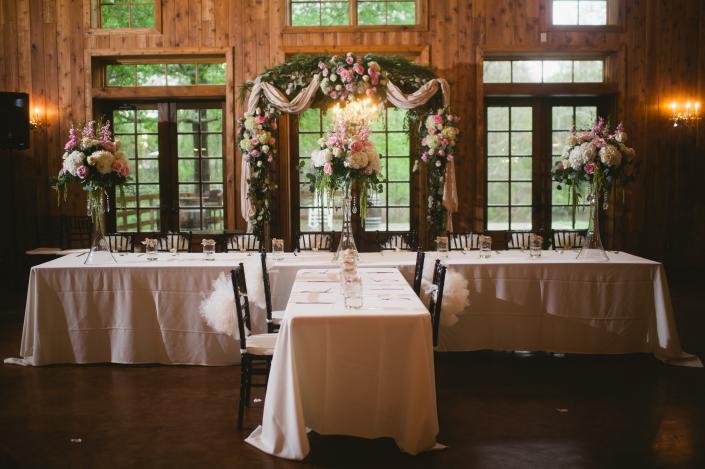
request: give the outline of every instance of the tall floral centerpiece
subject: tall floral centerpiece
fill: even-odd
[[[599,226],[599,210],[608,208],[607,196],[615,181],[628,181],[631,177],[631,168],[635,155],[634,150],[626,145],[627,135],[621,122],[613,131],[600,116],[591,130],[579,132],[574,129],[568,137],[561,161],[557,162],[552,171],[553,180],[559,183],[558,190],[566,185],[571,193],[570,199],[575,211],[578,201],[581,197],[580,188],[581,183],[587,183],[589,188],[585,199],[590,209],[589,225],[585,242],[578,256],[581,260],[604,261],[609,260],[602,245]]]
[[[366,216],[370,192],[378,193],[382,191],[382,185],[379,176],[381,163],[379,154],[370,139],[371,131],[368,123],[377,118],[378,109],[369,98],[350,102],[342,109],[338,104],[333,110],[333,121],[325,136],[319,140],[320,149],[312,152],[310,162],[308,177],[311,183],[312,191],[332,204],[336,192],[343,191],[343,224],[340,242],[334,258],[338,259],[342,251],[349,249],[357,251],[351,225],[351,215],[359,210],[363,223]],[[352,200],[352,189],[354,185],[357,190],[357,204]]]
[[[459,117],[451,114],[447,108],[442,108],[427,116],[421,126],[421,155],[420,159],[423,163],[428,164],[429,177],[427,218],[431,232],[431,240],[443,234],[447,223],[448,212],[443,204],[444,198],[446,171],[448,163],[453,162],[455,157],[455,149],[460,132],[458,127]]]
[[[104,237],[105,229],[105,212],[110,210],[109,195],[116,186],[122,191],[122,187],[128,180],[130,173],[130,166],[127,156],[119,148],[119,143],[113,140],[113,135],[110,129],[110,121],[100,125],[93,120],[81,127],[72,127],[69,131],[69,138],[64,147],[63,163],[54,184],[59,194],[59,200],[68,198],[68,185],[76,184],[87,193],[87,212],[93,223],[93,236],[91,250],[86,259],[85,264],[114,263],[115,259],[110,252],[109,246]]]

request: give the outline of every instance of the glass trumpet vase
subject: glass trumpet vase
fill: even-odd
[[[344,257],[344,252],[354,252],[358,261],[359,259],[358,252],[354,238],[352,224],[352,214],[353,208],[351,192],[351,189],[348,185],[345,189],[345,194],[343,200],[343,220],[340,240],[336,251],[333,258],[334,262],[340,260]]]
[[[599,213],[601,193],[595,193],[591,192],[587,197],[589,205],[589,223],[585,240],[576,260],[594,262],[601,262],[610,261],[603,247],[601,239],[599,223]]]
[[[105,193],[101,191],[88,192],[88,199],[87,214],[92,218],[92,240],[90,250],[83,264],[90,265],[116,264],[117,262],[110,249],[109,243],[105,237],[105,215],[106,211],[105,200]]]

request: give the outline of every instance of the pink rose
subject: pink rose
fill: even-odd
[[[326,77],[329,75],[329,70],[326,68],[322,70],[322,74],[325,78]]]
[[[355,152],[359,152],[364,149],[364,146],[360,141],[356,140],[350,144],[350,149]]]
[[[269,155],[267,159],[268,162],[272,162],[273,160],[273,156],[271,155]]]
[[[359,75],[363,75],[364,73],[364,67],[359,63],[355,63],[354,67],[353,65],[353,70]]]
[[[76,174],[80,179],[84,179],[88,176],[89,170],[85,165],[82,165],[76,169]]]
[[[355,59],[351,56],[347,56],[346,61],[346,63],[350,65],[353,64],[354,60]]]
[[[255,117],[255,122],[258,124],[262,124],[266,122],[266,119],[262,116],[259,115]]]
[[[252,139],[251,141],[252,145],[257,145],[259,144],[259,140],[257,139]]]
[[[323,169],[324,171],[327,175],[331,175],[333,171],[333,169],[331,163],[327,162],[324,165]]]
[[[116,146],[115,142],[109,141],[104,141],[100,143],[104,150],[114,153],[116,150]]]
[[[563,162],[558,162],[556,165],[556,170],[559,171],[563,171],[564,169],[564,167]]]
[[[454,155],[452,154],[448,154],[447,159],[449,161],[453,161],[454,159]]]
[[[260,151],[256,149],[254,149],[250,151],[250,154],[251,156],[256,158],[257,157],[260,155]]]
[[[428,129],[428,133],[434,135],[432,134],[436,134],[436,132],[437,132],[435,127],[431,127],[433,128]]]
[[[441,124],[443,120],[441,115],[437,115],[439,114],[435,115],[434,114],[433,119],[434,123],[439,124]]]
[[[376,92],[376,88],[368,88],[366,91],[366,95],[369,96],[371,96],[375,94]]]
[[[595,167],[594,163],[587,163],[584,168],[586,173],[589,174],[593,174],[595,169]]]
[[[125,160],[117,159],[113,162],[112,169],[118,174],[123,177],[127,177],[130,175],[130,171],[129,164]]]
[[[441,148],[438,152],[439,156],[445,156],[445,151],[442,149]]]

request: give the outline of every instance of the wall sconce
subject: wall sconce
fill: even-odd
[[[35,106],[31,115],[29,123],[32,130],[37,129],[44,127],[46,123],[41,117],[39,108]]]
[[[687,101],[684,105],[680,106],[674,100],[671,104],[671,119],[673,123],[673,127],[686,126],[694,124],[696,121],[700,119],[700,113],[701,103],[697,101],[691,104],[691,101]]]

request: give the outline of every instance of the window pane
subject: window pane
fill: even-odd
[[[180,134],[177,136],[178,154],[178,158],[193,158],[199,156],[199,152],[200,146],[198,140],[198,134]]]
[[[321,131],[320,115],[321,113],[320,109],[310,108],[300,114],[298,119],[299,131],[302,132],[310,131],[319,132]]]
[[[136,28],[150,28],[154,26],[154,3],[150,3],[146,4],[133,4],[131,7],[131,27]]]
[[[179,206],[182,207],[196,206],[197,208],[200,204],[199,193],[199,188],[198,184],[179,184]]]
[[[607,24],[607,2],[604,0],[579,0],[579,11],[578,16],[580,25],[603,25]]]
[[[202,184],[202,198],[204,206],[224,206],[224,199],[223,197],[224,191],[222,182],[217,184]]]
[[[387,162],[388,164],[388,171],[387,178],[391,181],[408,181],[410,177],[409,158],[389,158]]]
[[[198,132],[199,128],[199,118],[197,110],[193,109],[177,109],[177,132]],[[181,145],[178,146],[181,148]]]
[[[305,3],[291,3],[291,24],[294,26],[318,26],[321,24],[320,11],[320,4],[317,2],[309,2]]]
[[[511,210],[511,221],[510,230],[532,230],[532,220],[531,207],[513,207]]]
[[[483,83],[511,83],[511,61],[483,61]]]
[[[179,160],[178,165],[178,176],[179,182],[198,182],[200,176],[199,171],[198,160]]]
[[[554,0],[552,5],[553,15],[553,25],[574,25],[578,24],[578,2],[574,0]]]
[[[366,2],[360,1],[358,4],[358,24],[363,25],[385,24],[385,6],[384,2],[380,1]]]
[[[196,82],[196,68],[195,64],[167,64],[167,86],[186,85],[194,85]]]
[[[506,183],[490,182],[488,184],[488,205],[507,205],[509,202],[509,184]]]
[[[509,154],[509,132],[488,132],[488,156],[501,156]]]
[[[532,130],[532,107],[511,107],[511,126],[512,130]]]
[[[159,160],[138,160],[138,164],[139,180],[140,183],[159,182]]]
[[[542,78],[541,68],[541,61],[513,61],[512,66],[513,82],[518,83],[540,83]]]
[[[203,132],[222,132],[223,128],[222,122],[223,114],[222,109],[200,109],[200,130]],[[222,134],[221,139],[222,141]]]
[[[213,63],[209,64],[197,64],[198,76],[198,83],[204,85],[217,85],[226,83],[226,72],[225,63]]]
[[[532,199],[532,194],[531,190],[532,184],[531,182],[511,182],[511,205],[531,205]]]
[[[577,129],[584,130],[591,129],[595,122],[597,117],[597,108],[594,106],[579,106],[575,108],[576,116],[576,120],[575,125]]]
[[[137,131],[141,133],[143,132],[148,133],[158,133],[158,112],[155,108],[154,110],[137,110]]]
[[[586,60],[574,61],[574,82],[604,82],[604,76],[603,71],[604,65],[604,60],[598,60],[590,61]]]
[[[501,181],[508,180],[509,176],[509,158],[498,158],[494,157],[492,158],[488,158],[488,181]]]
[[[487,225],[487,230],[509,230],[509,209],[505,207],[489,207],[487,211],[488,216]]]
[[[222,158],[223,154],[223,141],[222,134],[201,134],[201,144],[202,142],[201,150],[203,158]]]
[[[530,181],[532,180],[532,159],[529,157],[511,157],[511,178],[515,181],[519,180]]]
[[[390,208],[388,212],[388,218],[389,228],[387,228],[391,231],[404,231],[410,229],[410,208]]]
[[[179,209],[179,229],[185,231],[199,231],[201,228],[201,213],[200,209]]]
[[[489,107],[487,110],[487,129],[491,131],[500,130],[509,130],[509,107]]]
[[[137,86],[165,86],[166,84],[165,64],[137,64]]]
[[[106,86],[135,86],[135,70],[134,65],[106,65]]]
[[[391,25],[411,25],[416,23],[416,1],[393,1],[388,3],[387,23]]]
[[[149,134],[141,134],[137,136],[137,156],[140,158],[159,158],[158,136]]]
[[[511,132],[511,155],[532,155],[532,132]]]
[[[208,160],[203,160],[201,163],[201,180],[205,182],[217,182],[223,180],[223,163],[222,159],[210,159]]]
[[[224,228],[224,210],[220,209],[208,208],[210,209],[205,209],[203,223],[204,227],[204,231],[209,232],[222,232]]]
[[[101,28],[129,28],[129,7],[120,5],[103,5],[101,8]]]
[[[160,189],[158,184],[139,184],[139,207],[158,207],[160,204]]]
[[[299,136],[299,158],[310,158],[312,152],[319,149],[318,141],[321,135],[318,134],[303,134]]]
[[[572,82],[572,61],[569,60],[565,61],[551,61],[547,60],[543,62],[543,82]]]
[[[113,126],[115,133],[133,133],[135,130],[134,120],[135,118],[135,110],[118,110],[113,113]]]
[[[407,112],[403,110],[394,108],[390,108],[386,110],[387,118],[386,123],[388,131],[404,131],[404,121],[406,117]],[[384,130],[384,119],[379,119],[383,127],[379,130]]]
[[[409,183],[387,183],[387,202],[389,206],[406,206],[410,205],[409,192]]]
[[[160,218],[158,209],[151,209],[149,210],[140,210],[139,215],[139,231],[145,232],[160,231]]]
[[[128,184],[123,187],[124,196],[121,196],[119,189],[116,193],[117,197],[116,203],[118,207],[124,208],[137,207],[137,190],[135,184]]]
[[[349,11],[347,2],[323,2],[321,10],[321,25],[328,26],[341,25],[345,25],[349,24]]]
[[[388,155],[393,156],[402,156],[409,155],[409,133],[390,133],[388,136],[388,147],[387,151]]]
[[[554,106],[552,109],[552,130],[569,130],[574,126],[573,117],[573,106]]]

